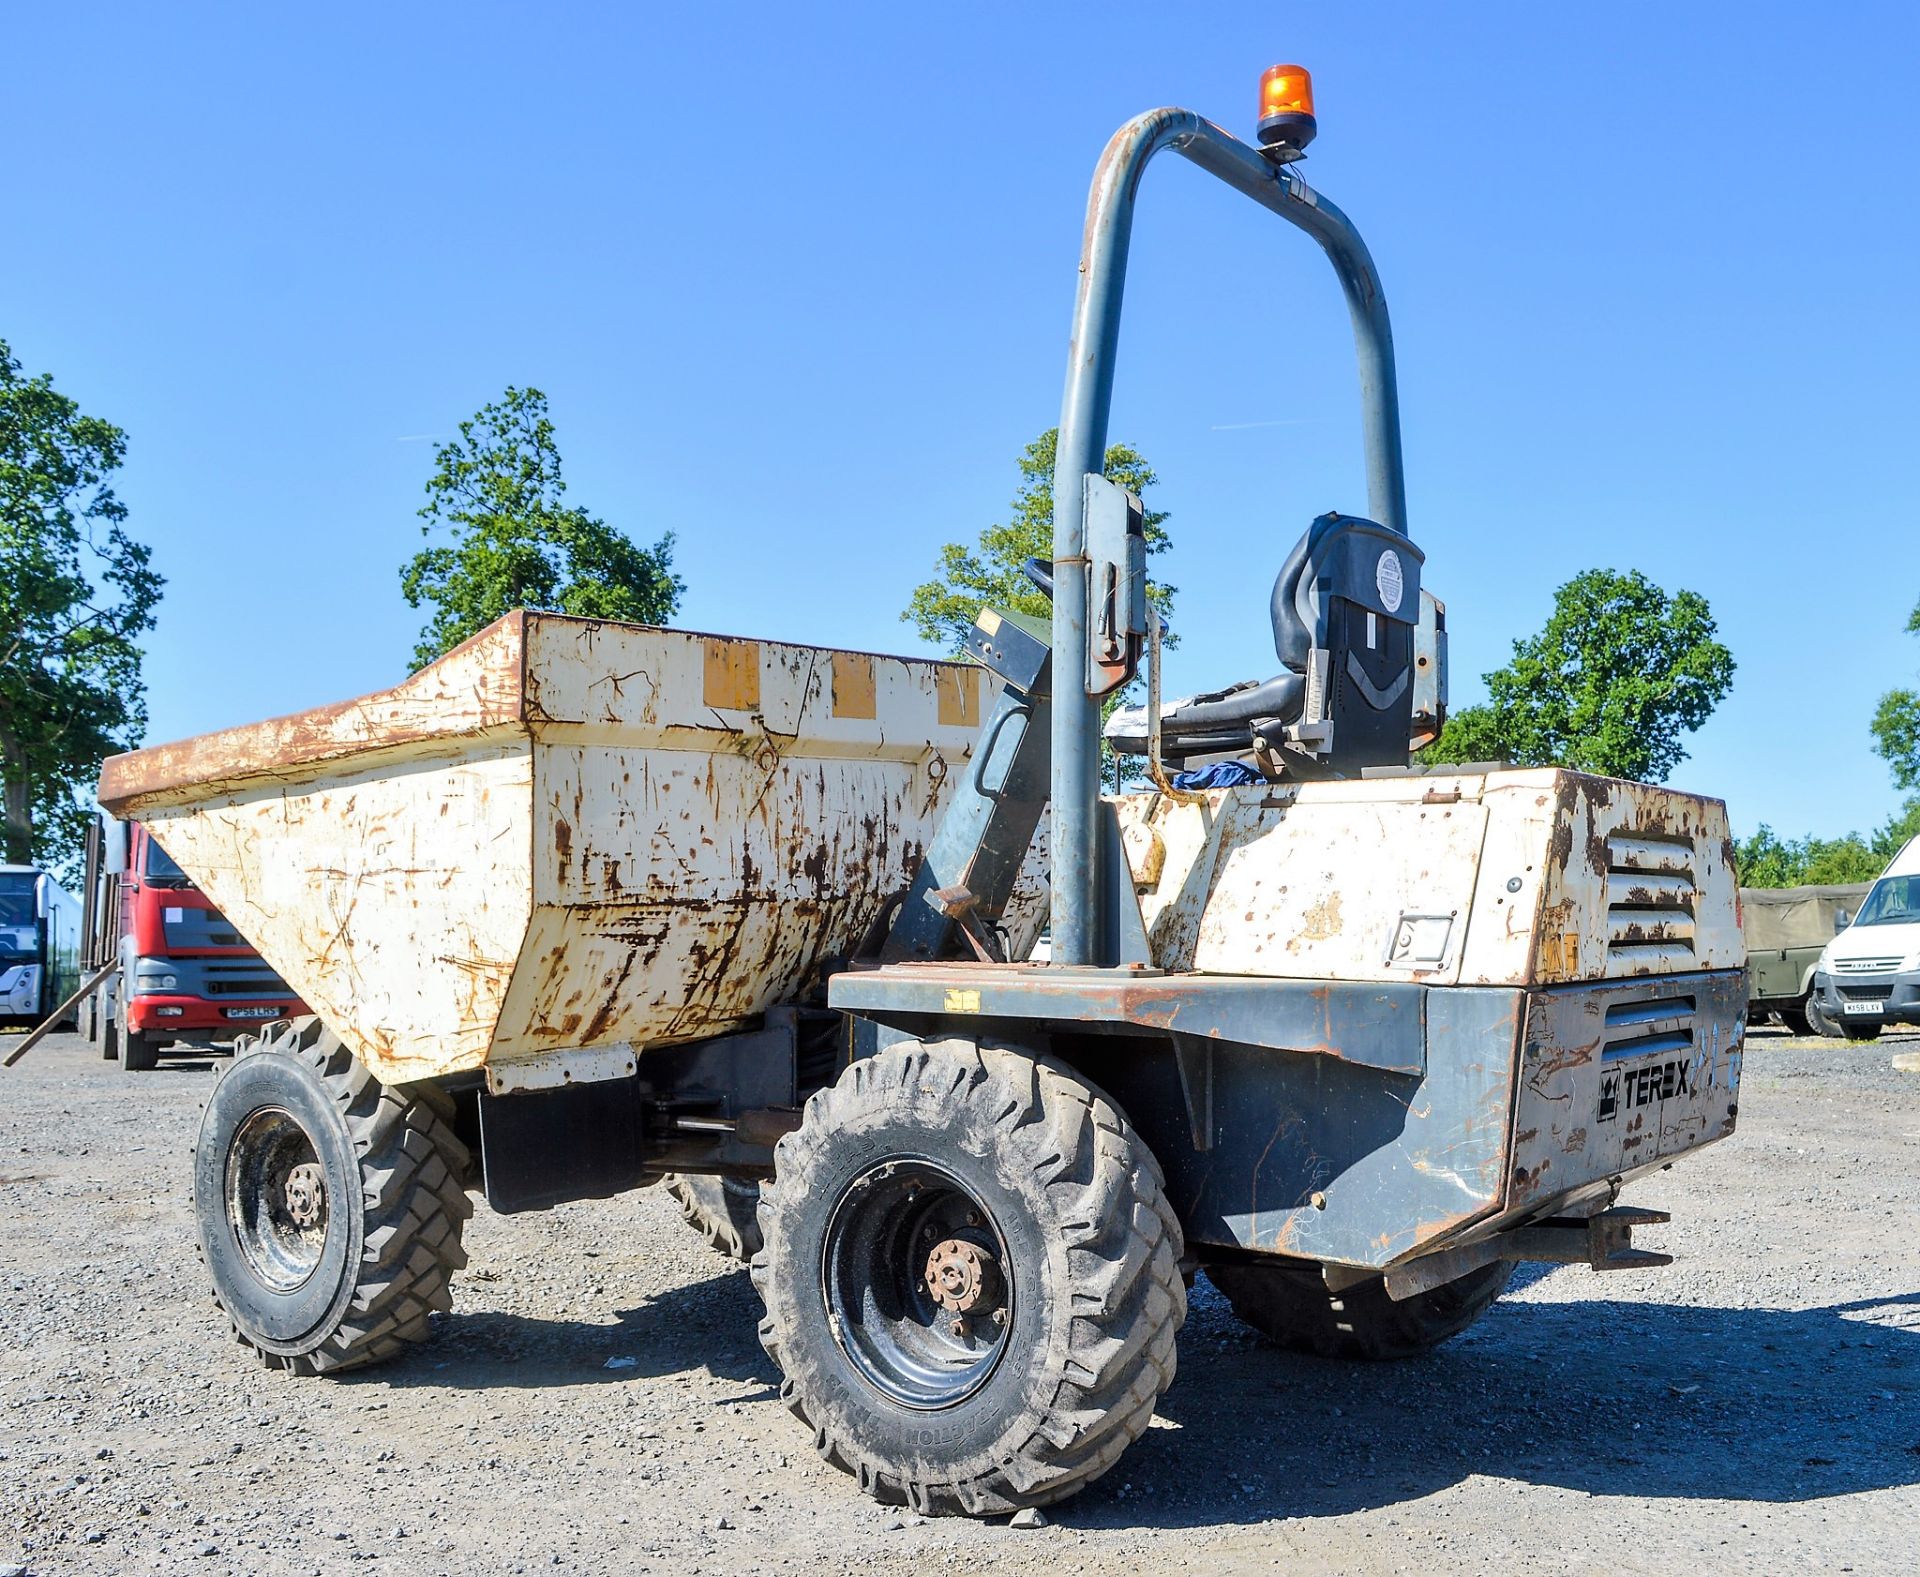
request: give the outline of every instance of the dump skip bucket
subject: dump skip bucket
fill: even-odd
[[[826,964],[852,949],[890,896],[907,885],[978,731],[985,674],[971,666],[516,612],[393,689],[334,706],[115,757],[104,766],[99,799],[114,814],[139,818],[299,995],[386,1081],[415,1080],[582,1047],[671,1045],[727,1032],[804,991]]]

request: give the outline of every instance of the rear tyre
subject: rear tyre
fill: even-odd
[[[1445,1285],[1401,1302],[1388,1297],[1383,1278],[1374,1278],[1336,1293],[1328,1290],[1318,1269],[1280,1263],[1238,1262],[1207,1267],[1208,1277],[1227,1298],[1236,1316],[1276,1344],[1292,1350],[1332,1358],[1363,1360],[1403,1359],[1425,1353],[1475,1322],[1505,1289],[1514,1268],[1510,1262],[1497,1261]]]
[[[1824,1038],[1842,1038],[1842,1026],[1828,1015],[1821,1007],[1816,997],[1809,995],[1806,1005],[1806,1014],[1809,1026],[1813,1033]]]
[[[428,1336],[430,1314],[451,1308],[451,1274],[466,1264],[460,1233],[472,1207],[461,1183],[469,1154],[450,1126],[452,1102],[433,1086],[382,1086],[316,1018],[308,1016],[275,1026],[265,1037],[241,1043],[206,1105],[194,1157],[195,1205],[201,1255],[238,1339],[270,1366],[305,1374],[339,1372],[384,1360]]]
[[[761,1186],[756,1182],[718,1176],[671,1174],[666,1179],[667,1191],[678,1203],[685,1220],[718,1252],[736,1261],[749,1262],[763,1246],[757,1214]]]
[[[151,1071],[158,1066],[159,1056],[157,1041],[146,1032],[123,1028],[120,1035],[120,1059],[123,1072]]]
[[[778,1143],[775,1181],[764,1185],[758,1216],[766,1243],[751,1272],[766,1308],[760,1339],[783,1372],[782,1401],[813,1433],[817,1450],[877,1500],[932,1513],[996,1514],[1060,1500],[1108,1470],[1146,1427],[1175,1370],[1175,1338],[1186,1311],[1180,1224],[1165,1200],[1159,1165],[1114,1104],[1061,1063],[1008,1049],[952,1040],[898,1045],[854,1065],[808,1100],[801,1128]]]
[[[1791,1034],[1804,1037],[1814,1033],[1806,1006],[1780,1009],[1779,1016],[1783,1024]]]

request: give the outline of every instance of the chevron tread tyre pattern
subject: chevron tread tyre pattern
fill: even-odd
[[[359,1257],[342,1271],[352,1282],[331,1323],[302,1341],[299,1352],[261,1343],[216,1288],[215,1300],[231,1318],[236,1339],[256,1352],[264,1364],[308,1375],[340,1372],[380,1362],[428,1336],[430,1314],[451,1309],[451,1275],[467,1263],[461,1239],[473,1206],[462,1183],[468,1168],[468,1149],[452,1132],[452,1099],[432,1085],[383,1086],[317,1018],[309,1016],[276,1025],[263,1035],[236,1044],[233,1072],[260,1055],[287,1059],[320,1089],[345,1130],[360,1171]]]
[[[859,1062],[808,1100],[801,1128],[779,1141],[775,1181],[764,1185],[758,1216],[766,1245],[753,1261],[753,1279],[766,1307],[761,1342],[783,1371],[782,1399],[813,1434],[817,1451],[877,1499],[927,1512],[1000,1513],[1062,1500],[1107,1470],[1146,1429],[1160,1397],[1175,1377],[1176,1337],[1186,1311],[1181,1230],[1153,1156],[1112,1101],[1060,1061],[1008,1048],[952,1040],[902,1044]],[[946,1453],[923,1449],[925,1415],[895,1409],[848,1371],[824,1328],[819,1272],[796,1249],[834,1209],[829,1173],[837,1150],[873,1141],[873,1135],[918,1134],[932,1160],[981,1158],[1029,1208],[1042,1252],[1013,1268],[1028,1296],[1038,1296],[1040,1337],[1031,1350],[1008,1353],[1002,1364],[1024,1372],[1019,1383],[948,1409],[981,1443]],[[963,1414],[975,1407],[998,1410],[976,1422]]]

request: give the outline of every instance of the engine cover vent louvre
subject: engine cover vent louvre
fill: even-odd
[[[1611,1002],[1606,1009],[1601,1058],[1603,1062],[1664,1052],[1677,1053],[1692,1049],[1696,999],[1690,994]]]
[[[1608,953],[1610,960],[1627,965],[1632,972],[1654,973],[1695,967],[1696,916],[1700,899],[1691,841],[1659,834],[1622,832],[1607,838]]]

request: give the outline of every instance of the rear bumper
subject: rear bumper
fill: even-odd
[[[1920,971],[1890,973],[1854,974],[1837,977],[1817,972],[1812,995],[1822,1011],[1836,1021],[1920,1023]]]
[[[1736,1120],[1747,1005],[1745,972],[1728,970],[1602,982],[1539,991],[1531,995],[1516,1096],[1509,1179],[1501,1225],[1562,1209],[1732,1133]]]
[[[1579,984],[1530,992],[1521,1045],[1505,1193],[1492,1211],[1433,1250],[1424,1248],[1387,1272],[1392,1297],[1411,1296],[1497,1258],[1587,1261],[1597,1270],[1666,1263],[1670,1257],[1630,1247],[1630,1225],[1663,1223],[1666,1214],[1611,1205],[1623,1184],[1732,1133],[1736,1122],[1748,1004],[1744,969]],[[1564,1239],[1586,1245],[1570,1258]]]

